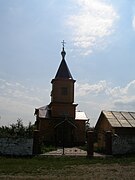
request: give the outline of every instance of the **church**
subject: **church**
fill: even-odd
[[[76,108],[78,104],[74,103],[74,87],[75,81],[72,76],[68,67],[65,59],[66,53],[64,47],[64,40],[63,42],[63,46],[61,54],[62,58],[61,62],[58,69],[54,79],[51,80],[52,86],[51,97],[51,101],[49,104],[42,107],[38,108],[35,109],[36,122],[35,121],[36,128],[39,132],[39,135],[43,142],[48,145],[62,146],[69,147],[80,145],[84,145],[86,140],[86,124],[88,121],[88,119],[85,113],[81,111],[77,111]]]

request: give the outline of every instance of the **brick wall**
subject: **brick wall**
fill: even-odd
[[[32,155],[33,153],[33,139],[31,138],[32,139],[20,138],[15,139],[9,138],[0,138],[0,154],[3,155],[10,155],[23,156]]]

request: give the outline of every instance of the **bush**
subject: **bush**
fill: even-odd
[[[51,145],[49,146],[42,145],[41,148],[41,152],[44,153],[57,150],[57,148],[56,147]]]
[[[31,123],[30,121],[28,126],[24,126],[22,121],[23,120],[19,119],[18,118],[17,123],[13,124],[12,123],[9,127],[5,126],[0,127],[0,138],[21,138],[21,137],[25,138],[29,138],[33,137],[33,131],[34,127]]]

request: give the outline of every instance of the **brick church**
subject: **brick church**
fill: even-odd
[[[82,145],[85,143],[86,139],[86,123],[88,120],[84,112],[80,111],[76,111],[77,104],[74,103],[74,87],[75,81],[72,76],[65,60],[65,57],[66,53],[64,49],[64,41],[63,44],[63,48],[61,53],[62,57],[62,59],[57,72],[54,79],[52,79],[51,84],[52,82],[51,101],[48,105],[35,109],[36,120],[35,124],[36,128],[39,132],[41,138],[45,144],[51,145],[62,146],[64,143],[64,146],[69,146]]]

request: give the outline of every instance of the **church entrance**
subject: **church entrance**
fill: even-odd
[[[58,126],[55,128],[55,138],[56,146],[67,147],[72,147],[74,144],[74,126],[73,126],[67,122],[66,121],[62,121],[64,122],[62,123]]]

